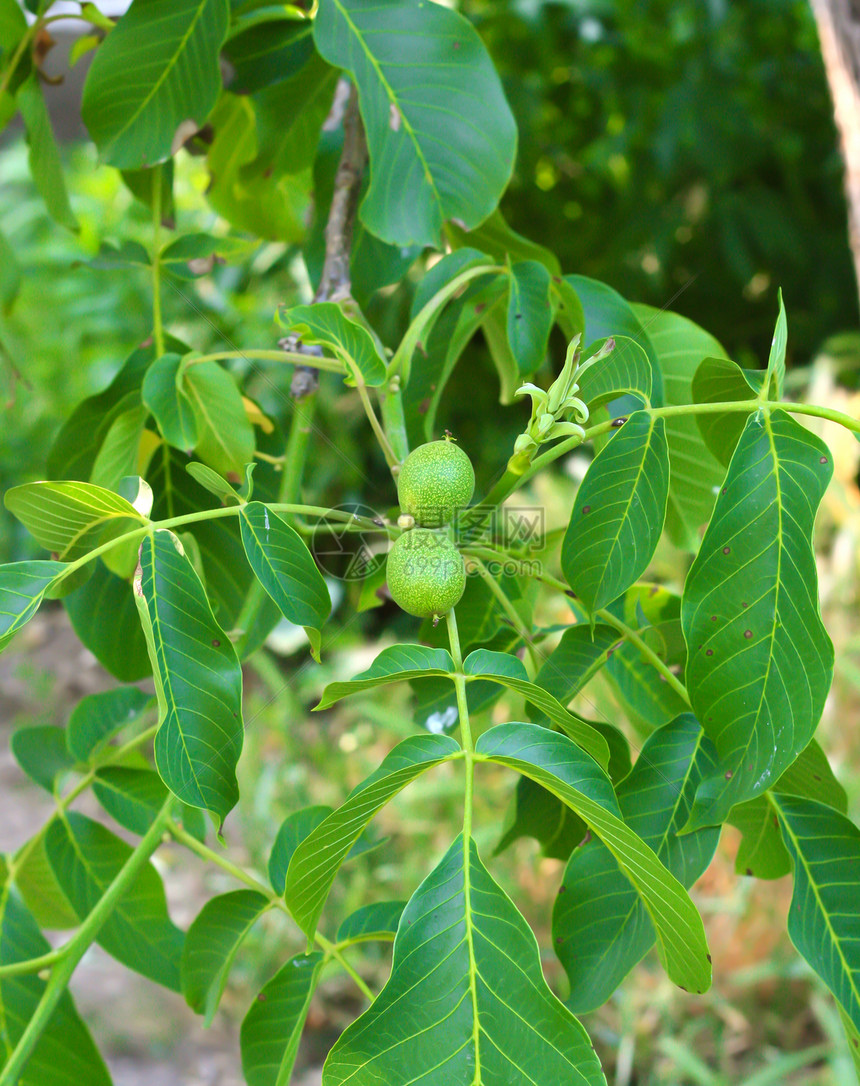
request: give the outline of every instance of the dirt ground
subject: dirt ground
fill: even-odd
[[[115,1086],[245,1086],[239,1059],[238,1023],[220,1012],[208,1031],[179,994],[171,993],[121,966],[98,947],[92,947],[80,964],[71,983],[74,998],[110,1068]],[[10,754],[8,741],[11,730],[28,723],[61,723],[81,696],[116,685],[75,637],[61,610],[43,610],[0,658],[0,852],[14,851],[45,822],[53,808],[50,798],[25,777]],[[183,857],[166,855],[158,864],[164,878],[171,916],[178,925],[186,928],[213,891],[204,883],[205,873],[197,865],[180,862]],[[294,1086],[320,1086],[322,1076],[317,1068],[295,1074]],[[97,804],[85,799],[76,806],[93,817],[101,818]],[[60,934],[53,942],[61,942],[66,936]]]

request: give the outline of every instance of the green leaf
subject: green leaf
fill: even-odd
[[[323,345],[344,365],[346,372],[370,387],[379,387],[384,383],[386,376],[386,366],[379,354],[372,338],[367,330],[346,316],[338,304],[331,302],[323,302],[312,305],[295,306],[282,312],[280,316],[281,323],[284,328],[299,335],[303,343]]]
[[[82,642],[109,672],[122,682],[134,682],[150,675],[151,669],[147,648],[130,584],[110,571],[101,562],[97,562],[92,576],[86,583],[64,598],[64,604],[75,632]]]
[[[151,658],[159,705],[159,727],[154,746],[157,769],[168,788],[185,803],[208,810],[217,818],[219,828],[239,797],[235,771],[243,741],[242,706],[242,673],[233,645],[215,621],[201,582],[173,534],[162,529],[145,538],[141,546],[139,571],[135,576],[134,591]]]
[[[97,942],[118,961],[135,971],[174,991],[180,991],[179,963],[184,937],[168,916],[163,885],[154,867],[149,863],[143,868],[130,888],[121,898],[98,933]],[[82,922],[101,898],[132,852],[132,848],[100,824],[76,812],[67,812],[64,819],[52,821],[46,836],[46,852],[59,883]]]
[[[782,398],[786,372],[785,361],[787,342],[787,321],[781,288],[778,292],[779,311],[768,360],[766,381],[769,398],[778,400]]]
[[[94,794],[104,809],[119,825],[140,836],[146,833],[168,796],[167,789],[158,774],[152,770],[118,766],[108,766],[98,770],[92,787]]]
[[[54,725],[36,725],[20,728],[14,732],[10,738],[10,749],[18,764],[28,777],[50,793],[54,792],[57,778],[75,767],[76,762],[67,749],[65,730]]]
[[[252,94],[282,81],[294,78],[304,67],[313,55],[312,22],[295,9],[267,7],[258,15],[259,21],[250,25],[240,21],[232,30],[223,50],[232,64],[234,73],[231,85],[238,94]],[[264,22],[263,15],[269,16]]]
[[[507,316],[507,334],[511,350],[523,375],[531,374],[543,364],[546,354],[550,332],[553,322],[553,311],[550,302],[550,274],[544,264],[534,260],[516,262],[511,266]]]
[[[566,705],[605,664],[613,647],[619,643],[620,637],[615,628],[597,622],[592,629],[587,623],[578,623],[565,630],[557,646],[544,660],[534,679],[535,685],[542,687],[555,697],[561,704]]]
[[[589,759],[566,737],[531,724],[509,723],[492,728],[481,736],[475,749],[479,758],[505,765],[531,778],[568,804],[602,840],[643,900],[655,929],[660,958],[671,980],[688,990],[699,993],[709,988],[711,975],[709,955],[701,918],[683,886],[666,868],[648,845],[622,820],[611,784],[593,761]]]
[[[69,201],[58,150],[38,76],[34,72],[23,82],[18,90],[16,100],[25,124],[29,149],[29,163],[34,182],[52,218],[60,224],[72,230],[78,230],[78,225]]]
[[[711,403],[733,401],[751,400],[749,414],[757,408],[755,400],[766,375],[764,371],[745,370],[726,358],[705,358],[696,369],[691,386],[692,399],[697,403]],[[748,418],[748,413],[739,411],[715,413],[702,413],[695,416],[704,443],[713,455],[724,465],[728,465]]]
[[[647,330],[637,307],[633,307],[616,291],[605,283],[579,275],[568,275],[563,278],[577,293],[584,311],[587,342],[623,336],[632,339],[643,348],[649,360],[652,377],[652,404],[659,407],[663,401],[663,385],[657,354],[651,341],[650,323]]]
[[[122,170],[121,175],[123,182],[135,197],[151,210],[154,206],[155,186],[158,182],[161,192],[161,210],[163,219],[172,219],[175,213],[173,188],[174,176],[174,168],[172,159],[158,167],[136,170]]]
[[[751,415],[733,457],[707,532],[686,581],[681,616],[688,652],[686,678],[693,709],[721,758],[719,773],[702,783],[691,817],[691,828],[723,821],[732,805],[765,792],[809,743],[819,720],[832,675],[833,649],[818,612],[816,569],[812,541],[815,514],[833,471],[826,445],[780,410]]]
[[[136,0],[100,46],[87,76],[83,92],[82,117],[104,161],[123,170],[152,166],[173,156],[179,127],[190,122],[200,129],[214,105],[222,88],[218,54],[228,29],[228,0]]]
[[[303,540],[285,521],[259,502],[251,502],[242,507],[239,518],[242,540],[248,560],[257,578],[283,614],[290,622],[304,627],[309,639],[314,659],[319,660],[321,638],[320,631],[330,613],[331,602],[328,588]]]
[[[577,394],[593,413],[600,406],[628,393],[635,396],[646,406],[650,404],[652,385],[652,367],[647,354],[642,346],[632,338],[614,335],[615,347],[610,354],[586,367],[578,377],[579,390]],[[583,355],[583,365],[605,345],[607,339],[601,339],[592,343]]]
[[[570,981],[570,994],[566,1002],[575,1013],[585,1013],[603,1004],[633,967],[655,943],[654,929],[644,904],[604,843],[586,838],[570,858],[553,911],[553,943]],[[689,888],[706,869],[720,839],[718,827],[679,837],[677,831],[685,824],[699,781],[714,769],[715,753],[694,717],[688,712],[649,736],[629,776],[616,789],[623,819],[685,888]]]
[[[367,1011],[344,1031],[327,1057],[323,1072],[323,1086],[340,1086],[349,1082],[402,1082],[405,1067],[413,1080],[464,1086],[474,1083],[561,1083],[580,1086],[606,1086],[600,1064],[583,1027],[551,992],[542,974],[538,944],[523,917],[482,865],[474,842],[459,836],[434,871],[426,878],[407,904],[395,941],[392,971],[388,983]]]
[[[336,938],[337,942],[371,940],[396,934],[400,918],[406,905],[404,901],[382,901],[363,906],[348,916],[339,926]]]
[[[195,461],[186,465],[186,471],[203,488],[215,496],[224,504],[241,505],[242,499],[236,489],[214,470],[206,465]],[[254,471],[257,463],[246,464],[246,476]]]
[[[860,830],[844,815],[816,801],[801,797],[778,795],[770,798],[779,818],[785,844],[791,856],[794,872],[794,887],[788,918],[788,932],[793,944],[834,995],[855,1029],[860,1029],[860,944],[857,937],[857,918],[860,911]]]
[[[146,520],[129,501],[114,492],[92,484],[70,481],[62,482],[42,481],[19,485],[7,491],[4,499],[7,509],[20,520],[41,546],[54,553],[63,561],[72,561],[111,539],[144,525]]]
[[[96,457],[90,478],[93,485],[101,486],[109,490],[117,490],[123,478],[136,475],[138,471],[139,450],[149,412],[141,403],[126,411],[122,412],[114,419],[105,436],[104,441]]]
[[[4,233],[0,230],[0,313],[8,313],[11,309],[18,294],[22,278],[21,267],[11,246]]]
[[[360,218],[370,231],[388,243],[438,246],[444,222],[450,219],[460,219],[467,230],[479,224],[494,211],[511,175],[516,151],[516,126],[494,67],[475,29],[458,13],[435,4],[415,4],[405,0],[384,0],[369,7],[358,0],[322,0],[313,26],[317,50],[334,66],[348,70],[355,79],[370,153],[371,183],[360,208]]]
[[[605,769],[609,761],[609,748],[603,736],[591,726],[571,713],[551,694],[541,687],[530,682],[522,662],[510,653],[478,649],[465,658],[463,668],[469,682],[484,680],[498,683],[520,694],[539,709],[570,738],[589,754]]]
[[[680,415],[666,419],[666,436],[669,448],[670,484],[666,521],[667,535],[676,546],[694,552],[698,549],[701,527],[710,517],[717,491],[725,472],[705,446],[694,415]],[[716,340],[696,324],[677,314],[637,304],[634,310],[645,326],[662,378],[662,402],[669,407],[692,403],[692,379],[704,357],[724,356],[725,352]]]
[[[111,1078],[87,1028],[79,1017],[70,993],[65,990],[37,1040],[24,1069],[16,1081],[16,1086],[96,1086],[111,1086]],[[51,951],[51,946],[38,929],[35,921],[15,893],[5,886],[0,895],[0,967],[38,957]],[[4,1049],[0,1058],[0,1069],[19,1042],[43,995],[47,982],[33,973],[0,979],[0,1013],[3,1019]]]
[[[236,954],[241,944],[261,915],[271,907],[269,900],[263,895],[253,890],[241,889],[212,898],[203,907],[186,934],[181,963],[182,990],[189,1005],[196,1013],[205,1015],[205,1026],[210,1026],[220,1002]]]
[[[197,415],[183,387],[182,374],[182,359],[180,355],[169,353],[156,360],[147,370],[141,392],[143,402],[152,414],[164,439],[169,444],[187,453],[196,446],[200,435]]]
[[[213,209],[236,228],[258,237],[269,238],[283,243],[300,242],[304,239],[313,186],[312,170],[308,168],[295,175],[251,174],[244,168],[257,161],[258,141],[256,118],[250,99],[224,94],[210,121],[216,133],[208,154],[211,184],[206,197]]]
[[[41,832],[20,848],[15,860],[14,884],[39,927],[43,929],[66,930],[78,927],[79,920],[67,897],[58,883],[45,851],[44,836]]]
[[[290,1081],[306,1017],[325,959],[323,953],[315,952],[308,955],[297,955],[287,961],[275,976],[263,987],[247,1013],[241,1027],[240,1043],[243,1072],[247,1086],[282,1086]]]
[[[543,264],[554,277],[561,275],[561,269],[558,259],[553,252],[512,229],[505,219],[500,209],[497,209],[478,226],[467,231],[452,221],[446,232],[452,245],[457,249],[470,246],[490,255],[500,263],[505,263],[508,259],[522,261],[537,261]]]
[[[375,659],[369,668],[348,681],[331,683],[325,687],[320,701],[313,709],[320,710],[326,709],[348,695],[389,683],[431,676],[441,677],[452,676],[454,671],[454,662],[446,649],[432,649],[421,645],[397,644],[384,649]]]
[[[160,260],[161,267],[180,280],[191,280],[210,272],[214,266],[216,257],[223,262],[231,259],[235,261],[247,256],[254,250],[255,244],[246,239],[227,236],[215,236],[206,233],[196,232],[179,236],[161,251]]]
[[[61,428],[48,454],[48,474],[55,479],[74,479],[85,481],[89,479],[93,464],[104,437],[117,414],[139,402],[139,390],[147,368],[155,360],[155,349],[152,345],[136,349],[121,367],[108,387],[101,392],[82,401],[74,410]]]
[[[181,388],[194,412],[198,437],[194,447],[199,458],[223,475],[233,473],[239,478],[243,477],[245,465],[253,459],[255,442],[253,426],[248,418],[239,388],[231,375],[216,362],[193,363],[186,363],[182,378]]]
[[[36,613],[48,588],[65,567],[61,562],[36,560],[0,565],[0,652],[11,641],[18,629],[25,625]]]
[[[662,532],[669,489],[669,461],[664,421],[644,411],[636,411],[594,459],[577,493],[561,552],[562,569],[573,590],[592,614],[618,598],[646,569],[653,555]]]
[[[556,796],[528,777],[519,777],[502,829],[502,834],[492,854],[497,855],[503,852],[515,841],[525,836],[532,837],[540,843],[542,855],[550,858],[566,861],[588,831],[586,825],[576,813]]]
[[[332,813],[332,808],[326,805],[313,805],[291,812],[283,821],[273,844],[268,863],[268,877],[273,889],[281,897],[285,890],[287,873],[291,859],[298,845],[319,825]]]
[[[137,721],[153,702],[152,697],[135,687],[121,687],[82,698],[75,707],[69,719],[66,734],[66,740],[69,751],[77,760],[84,763],[97,760],[108,740],[124,727]]]
[[[767,796],[767,794],[734,806],[729,814],[728,821],[742,831],[743,836],[736,855],[735,867],[736,873],[763,879],[774,879],[782,877],[791,871],[791,859],[782,839],[777,818]],[[773,787],[773,792],[805,797],[827,804],[842,813],[847,813],[848,805],[846,793],[835,777],[824,753],[814,738],[809,745],[783,774]]]
[[[460,745],[450,736],[419,735],[411,737],[398,744],[385,758],[378,769],[353,790],[344,804],[330,815],[300,843],[293,854],[287,875],[285,900],[297,924],[310,940],[314,934],[330,888],[339,868],[352,846],[374,815],[410,782],[427,770],[460,754]]]

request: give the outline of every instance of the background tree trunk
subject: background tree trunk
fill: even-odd
[[[810,0],[816,21],[827,76],[834,104],[835,119],[840,133],[845,167],[845,187],[848,206],[850,242],[858,284],[860,289],[860,0]]]

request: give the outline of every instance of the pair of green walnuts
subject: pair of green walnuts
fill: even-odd
[[[420,617],[442,616],[459,602],[465,589],[466,577],[464,560],[445,528],[452,520],[458,510],[468,505],[474,493],[475,474],[468,456],[451,440],[439,440],[419,446],[403,461],[397,482],[401,519],[410,517],[417,527],[411,527],[395,540],[388,554],[387,575],[389,590],[394,601],[407,613]]]

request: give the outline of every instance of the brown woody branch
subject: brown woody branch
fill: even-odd
[[[314,302],[339,301],[351,298],[350,261],[352,239],[362,177],[368,160],[367,146],[355,86],[342,81],[335,98],[334,115],[343,99],[343,88],[348,86],[346,104],[343,108],[344,141],[341,156],[335,177],[334,188],[325,231],[325,258],[320,281],[314,296]],[[318,384],[318,370],[300,365],[295,370],[290,391],[297,400],[314,392]],[[278,343],[283,349],[294,349],[295,343],[292,336]],[[309,352],[319,353],[319,348],[304,348]]]

